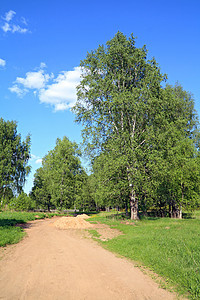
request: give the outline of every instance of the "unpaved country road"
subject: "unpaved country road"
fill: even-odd
[[[29,223],[29,228],[26,229],[28,235],[23,241],[16,245],[9,247],[0,261],[0,299],[12,300],[19,299],[30,300],[28,299],[39,300],[60,300],[64,299],[69,300],[73,299],[98,300],[110,300],[147,299],[160,300],[175,299],[175,296],[164,290],[160,289],[156,283],[151,279],[132,264],[124,259],[119,258],[90,240],[82,238],[80,234],[74,234],[69,230],[60,230],[51,225],[56,220],[43,220]]]

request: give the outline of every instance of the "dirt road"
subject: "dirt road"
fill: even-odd
[[[154,300],[159,299],[176,299],[173,295],[159,288],[155,282],[141,272],[138,268],[134,268],[133,264],[123,259],[117,257],[113,254],[102,248],[94,242],[88,239],[82,238],[81,235],[72,233],[70,230],[60,230],[51,225],[56,220],[43,220],[31,222],[26,230],[28,235],[23,241],[16,245],[9,247],[0,261],[0,299],[47,300],[69,300],[73,299],[82,300],[103,300],[152,299]]]

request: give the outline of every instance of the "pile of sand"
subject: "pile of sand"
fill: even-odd
[[[85,214],[80,214],[82,215],[77,215],[77,218],[87,219],[90,218],[89,216]]]
[[[57,228],[62,229],[66,229],[70,228],[77,229],[85,229],[93,227],[93,224],[91,224],[83,219],[87,218],[86,217],[81,217],[81,215],[77,217],[63,217],[59,218],[55,223],[54,221],[54,226]],[[88,219],[88,216],[86,215],[84,216],[87,216]]]

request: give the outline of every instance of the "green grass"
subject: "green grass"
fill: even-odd
[[[13,227],[9,226],[3,227],[1,225],[0,230],[0,247],[5,246],[9,244],[12,244],[17,243],[23,238],[24,234],[22,228]]]
[[[9,244],[13,244],[17,243],[24,237],[25,233],[23,229],[19,227],[15,227],[16,224],[23,224],[29,221],[31,221],[37,219],[42,219],[46,217],[52,217],[53,214],[36,213],[22,212],[0,212],[0,247],[5,246]]]
[[[101,235],[95,230],[89,230],[87,231],[91,234],[92,238],[94,238],[95,239],[100,237]]]
[[[189,296],[193,299],[200,299],[200,219],[191,219],[177,220],[165,218],[144,219],[140,221],[131,222],[132,226],[122,223],[122,220],[118,220],[109,216],[109,218],[103,217],[94,217],[92,221],[100,221],[118,229],[125,234],[108,241],[101,242],[106,248],[136,262],[140,265],[145,266],[156,273],[161,276],[180,293],[185,294],[189,293]],[[199,217],[199,212],[195,214]]]

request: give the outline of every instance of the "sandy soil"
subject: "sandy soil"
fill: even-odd
[[[28,223],[26,230],[28,235],[23,241],[16,245],[9,247],[2,251],[4,254],[0,261],[0,299],[13,300],[17,299],[60,300],[65,299],[69,300],[73,299],[98,300],[110,300],[145,299],[162,300],[175,299],[175,296],[164,290],[160,289],[156,283],[150,278],[144,274],[130,262],[118,257],[97,245],[94,241],[83,238],[80,234],[76,234],[74,230],[61,230],[53,226],[55,219],[50,220],[41,220]]]

